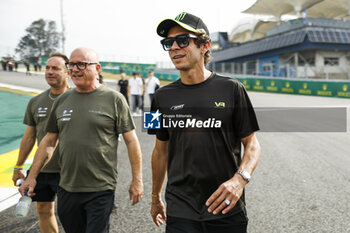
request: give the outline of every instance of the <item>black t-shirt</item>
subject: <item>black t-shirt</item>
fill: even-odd
[[[123,95],[127,95],[128,84],[128,80],[119,80],[118,84],[120,87],[120,91]]]
[[[149,130],[148,133],[155,134],[159,140],[169,141],[168,156],[168,166],[167,170],[168,180],[166,190],[167,215],[195,220],[209,220],[216,219],[231,215],[241,211],[245,204],[244,199],[244,193],[233,209],[225,215],[208,213],[205,202],[220,185],[234,176],[241,162],[241,139],[260,129],[259,128],[254,111],[243,84],[234,79],[218,75],[213,73],[208,79],[201,83],[193,85],[185,85],[178,80],[158,90],[152,102],[151,110],[162,113],[161,120],[162,128],[157,130]]]

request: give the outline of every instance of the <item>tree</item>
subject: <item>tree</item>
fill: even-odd
[[[55,21],[50,21],[42,19],[38,20],[33,22],[26,30],[27,34],[21,38],[15,50],[20,56],[22,60],[23,59],[29,60],[31,62],[37,62],[40,57],[48,57],[50,53],[57,50],[59,46],[60,39],[60,35],[56,29],[56,25]]]

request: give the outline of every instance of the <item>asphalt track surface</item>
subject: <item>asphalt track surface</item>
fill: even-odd
[[[334,106],[346,108],[346,132],[258,132],[257,136],[262,148],[262,152],[259,164],[250,182],[246,188],[246,198],[249,221],[248,231],[252,233],[269,232],[279,233],[284,232],[350,232],[350,146],[349,115],[350,99],[345,99],[250,92],[250,97],[255,107],[278,108],[303,107],[327,107]],[[140,233],[153,233],[164,232],[164,227],[157,228],[153,223],[149,214],[151,197],[151,154],[154,144],[154,138],[141,131],[140,116],[135,121],[143,155],[144,198],[137,205],[131,206],[128,196],[128,188],[131,178],[130,167],[125,146],[122,142],[118,152],[119,156],[118,161],[119,176],[115,202],[118,206],[117,211],[111,215],[111,232]],[[28,217],[23,219],[16,219],[13,215],[14,207],[9,208],[0,213],[0,232],[39,232],[34,204]],[[0,83],[5,83],[43,90],[48,88],[42,75],[27,77],[21,73],[6,73],[0,71]],[[320,122],[320,128],[327,124],[333,124],[331,118],[328,122]],[[115,88],[115,82],[106,82],[111,88]],[[59,232],[64,232],[61,226]]]

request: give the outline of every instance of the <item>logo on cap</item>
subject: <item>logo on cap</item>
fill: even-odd
[[[175,20],[179,21],[183,20],[187,13],[185,12],[180,13],[178,16],[176,16]]]

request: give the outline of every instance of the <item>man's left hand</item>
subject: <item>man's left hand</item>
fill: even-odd
[[[131,202],[132,200],[132,205],[134,205],[140,201],[143,195],[144,190],[143,189],[143,185],[142,180],[135,180],[133,179],[130,185],[129,191],[129,195]]]
[[[239,178],[239,176],[235,175],[234,177],[220,185],[218,189],[212,194],[206,202],[206,206],[208,206],[208,212],[212,213],[215,215],[222,211],[223,215],[227,213],[234,207],[241,196],[245,185],[246,183],[245,181]]]

